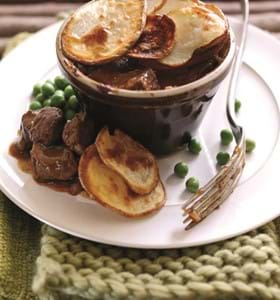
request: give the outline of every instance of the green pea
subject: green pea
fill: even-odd
[[[176,164],[174,168],[174,172],[178,177],[183,178],[187,175],[189,170],[187,164],[183,162],[180,162]]]
[[[40,102],[36,101],[32,101],[29,106],[29,109],[32,110],[38,110],[42,108],[42,104]]]
[[[37,94],[37,96],[35,97],[35,101],[37,101],[41,103],[43,103],[45,100],[45,98],[42,93],[41,93]]]
[[[51,106],[58,107],[63,107],[65,103],[65,101],[64,92],[60,90],[59,90],[55,91],[55,92],[51,98]]]
[[[193,177],[189,178],[186,182],[186,187],[188,191],[192,193],[196,193],[198,191],[200,183],[199,185],[199,183],[198,179],[194,178],[196,177]]]
[[[188,147],[190,152],[194,154],[198,154],[200,153],[202,149],[201,145],[197,140],[193,138],[189,143]]]
[[[33,90],[32,95],[35,97],[39,94],[41,93],[41,85],[39,84],[37,84],[33,86]]]
[[[233,140],[233,135],[231,131],[227,129],[223,129],[220,134],[221,141],[222,145],[228,146]]]
[[[48,99],[44,101],[43,104],[44,107],[50,107],[51,105],[51,99]]]
[[[42,92],[43,96],[47,98],[52,96],[55,92],[55,88],[54,87],[51,83],[47,82],[49,83],[45,83],[42,87]]]
[[[62,90],[64,90],[69,84],[68,80],[62,76],[57,76],[56,78],[55,76],[54,83],[56,88]]]
[[[76,112],[70,109],[67,109],[64,114],[65,119],[68,120],[72,120],[76,114]]]
[[[68,99],[72,96],[76,94],[75,93],[73,87],[70,85],[68,85],[64,90],[64,94],[66,99]]]
[[[44,82],[47,83],[48,83],[54,86],[54,81],[49,79]]]
[[[221,166],[225,165],[229,162],[230,158],[230,157],[229,153],[225,152],[219,152],[216,156],[217,164]]]
[[[79,109],[79,102],[76,96],[74,95],[72,96],[68,99],[68,103],[69,107],[70,108],[76,111]]]
[[[235,102],[235,112],[238,113],[239,112],[242,105],[240,100],[236,99]]]
[[[254,140],[250,139],[246,139],[246,152],[249,153],[253,152],[256,147],[256,142]]]

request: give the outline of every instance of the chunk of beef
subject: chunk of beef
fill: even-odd
[[[27,151],[31,149],[32,145],[31,136],[30,131],[34,120],[37,114],[31,111],[28,111],[22,116],[20,130],[20,135],[19,140],[17,143],[17,145],[20,151]]]
[[[63,129],[65,123],[65,119],[64,119],[62,110],[58,108],[52,107],[47,107],[42,109],[41,109],[34,119],[33,122],[30,133],[31,133],[31,140],[35,143],[40,143],[46,146],[52,145],[61,140]]]
[[[146,90],[144,91],[156,90],[160,89],[160,85],[159,85],[157,77],[155,73],[152,69],[148,69],[146,70],[142,70],[144,71],[134,74],[130,78],[126,79],[128,80],[121,85],[120,84],[120,88],[131,90]],[[131,76],[133,72],[134,71],[131,72]]]
[[[63,132],[63,140],[65,144],[73,151],[77,154],[81,155],[86,147],[90,145],[94,141],[95,135],[95,130],[93,122],[84,112],[80,112],[70,121],[65,124]]]
[[[157,90],[161,88],[158,82],[157,77],[155,73],[151,68],[145,69],[138,69],[124,73],[118,72],[115,67],[109,66],[104,66],[106,67],[101,67],[91,72],[89,75],[91,78],[99,82],[119,88],[131,90],[147,90],[145,91],[153,90]]]
[[[67,148],[63,146],[59,146],[47,147],[41,144],[33,144],[31,152],[31,156],[32,166],[34,178],[41,182],[52,181],[52,180],[65,181],[72,179],[77,173],[77,162],[75,157],[72,151]]]

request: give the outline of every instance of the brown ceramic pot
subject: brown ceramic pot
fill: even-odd
[[[216,93],[219,86],[230,70],[235,51],[235,42],[233,32],[230,30],[230,44],[228,53],[222,63],[216,68],[201,78],[197,80],[187,84],[169,89],[153,91],[135,91],[120,89],[105,85],[90,78],[75,66],[71,60],[64,56],[61,46],[61,33],[63,30],[63,25],[57,37],[57,43],[56,47],[59,64],[62,71],[76,89],[85,105],[92,115],[93,120],[99,127],[106,126],[110,128],[119,128],[137,140],[148,148],[155,154],[167,154],[175,151],[181,148],[187,141],[188,134],[194,131],[200,124],[212,99]]]

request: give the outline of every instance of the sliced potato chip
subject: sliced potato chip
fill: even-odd
[[[201,1],[197,0],[173,0],[171,1],[165,1],[162,6],[154,11],[158,14],[167,14],[171,12],[172,11],[182,8],[189,7],[193,7],[197,6],[201,8],[205,8],[210,10],[218,15],[222,18],[224,19],[225,17],[222,11],[215,5],[211,3],[205,3]]]
[[[174,10],[175,10],[186,7],[191,7],[197,4],[198,2],[194,0],[168,0],[170,1],[165,1],[165,3],[158,9],[156,11],[157,14],[167,14]]]
[[[150,193],[156,186],[159,180],[159,175],[156,160],[152,154],[147,149],[119,130],[115,130],[113,135],[110,134],[108,128],[103,128],[99,133],[96,140],[96,146],[99,154],[103,162],[110,168],[122,176],[132,190],[136,193],[143,195]]]
[[[211,3],[204,3],[206,9],[208,9],[214,13],[215,13],[219,16],[224,20],[226,20],[225,16],[222,11],[219,7]],[[198,3],[203,3],[200,1],[198,1]]]
[[[215,39],[205,46],[201,47],[198,49],[196,49],[192,56],[192,57],[188,62],[187,67],[205,63],[211,61],[221,62],[225,57],[225,55],[227,52],[229,48],[230,37],[230,33],[227,29],[222,35]],[[222,53],[225,52],[225,54]]]
[[[140,38],[134,48],[129,51],[128,56],[136,58],[145,59],[161,59],[167,56],[172,50],[175,44],[175,24],[172,19],[171,19],[165,15],[151,15],[147,17],[146,25]]]
[[[162,65],[170,67],[178,67],[187,64],[196,50],[209,44],[214,40],[224,34],[227,29],[227,23],[225,19],[221,18],[221,16],[211,10],[204,5],[199,6],[195,4],[194,6],[181,8],[170,12],[168,15],[176,23],[175,46],[171,53],[160,61]]]
[[[115,59],[125,54],[128,50],[139,38],[146,22],[145,5],[145,0],[94,0],[86,4],[76,11],[65,26],[62,35],[62,47],[67,57],[81,63],[91,65],[104,63]]]
[[[162,7],[165,3],[171,1],[165,0],[147,0],[147,7],[148,5],[147,10],[148,14],[152,14],[154,13]],[[172,1],[174,0],[170,0]]]
[[[142,196],[138,195],[131,191],[122,177],[117,173],[105,165],[99,156],[95,145],[91,145],[86,149],[81,158],[79,164],[79,177],[82,185],[86,191],[91,197],[104,206],[115,210],[128,217],[137,217],[142,216],[160,209],[164,205],[165,199],[165,192],[162,183],[159,181],[156,187],[150,194]]]

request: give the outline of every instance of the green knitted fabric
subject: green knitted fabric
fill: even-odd
[[[202,247],[191,248],[176,250],[139,250],[106,246],[101,244],[89,242],[62,233],[47,226],[43,226],[43,236],[41,242],[41,253],[37,261],[37,272],[33,284],[33,290],[43,299],[55,300],[62,299],[167,299],[280,299],[280,260],[279,237],[279,220],[248,234],[226,241]]]
[[[75,238],[53,229],[45,225],[42,227],[41,252],[37,260],[37,270],[33,282],[33,289],[40,299],[56,300],[111,299],[209,299],[280,299],[280,218],[278,220],[248,234],[223,242],[206,246],[186,249],[154,251],[112,247]],[[0,300],[31,300],[37,298],[30,291],[32,277],[35,265],[35,259],[38,254],[41,224],[30,217],[20,210],[0,193]]]
[[[0,192],[0,300],[31,300],[35,298],[31,290],[31,284],[34,271],[34,260],[39,253],[40,239],[41,235],[40,230],[41,225],[19,209]]]

